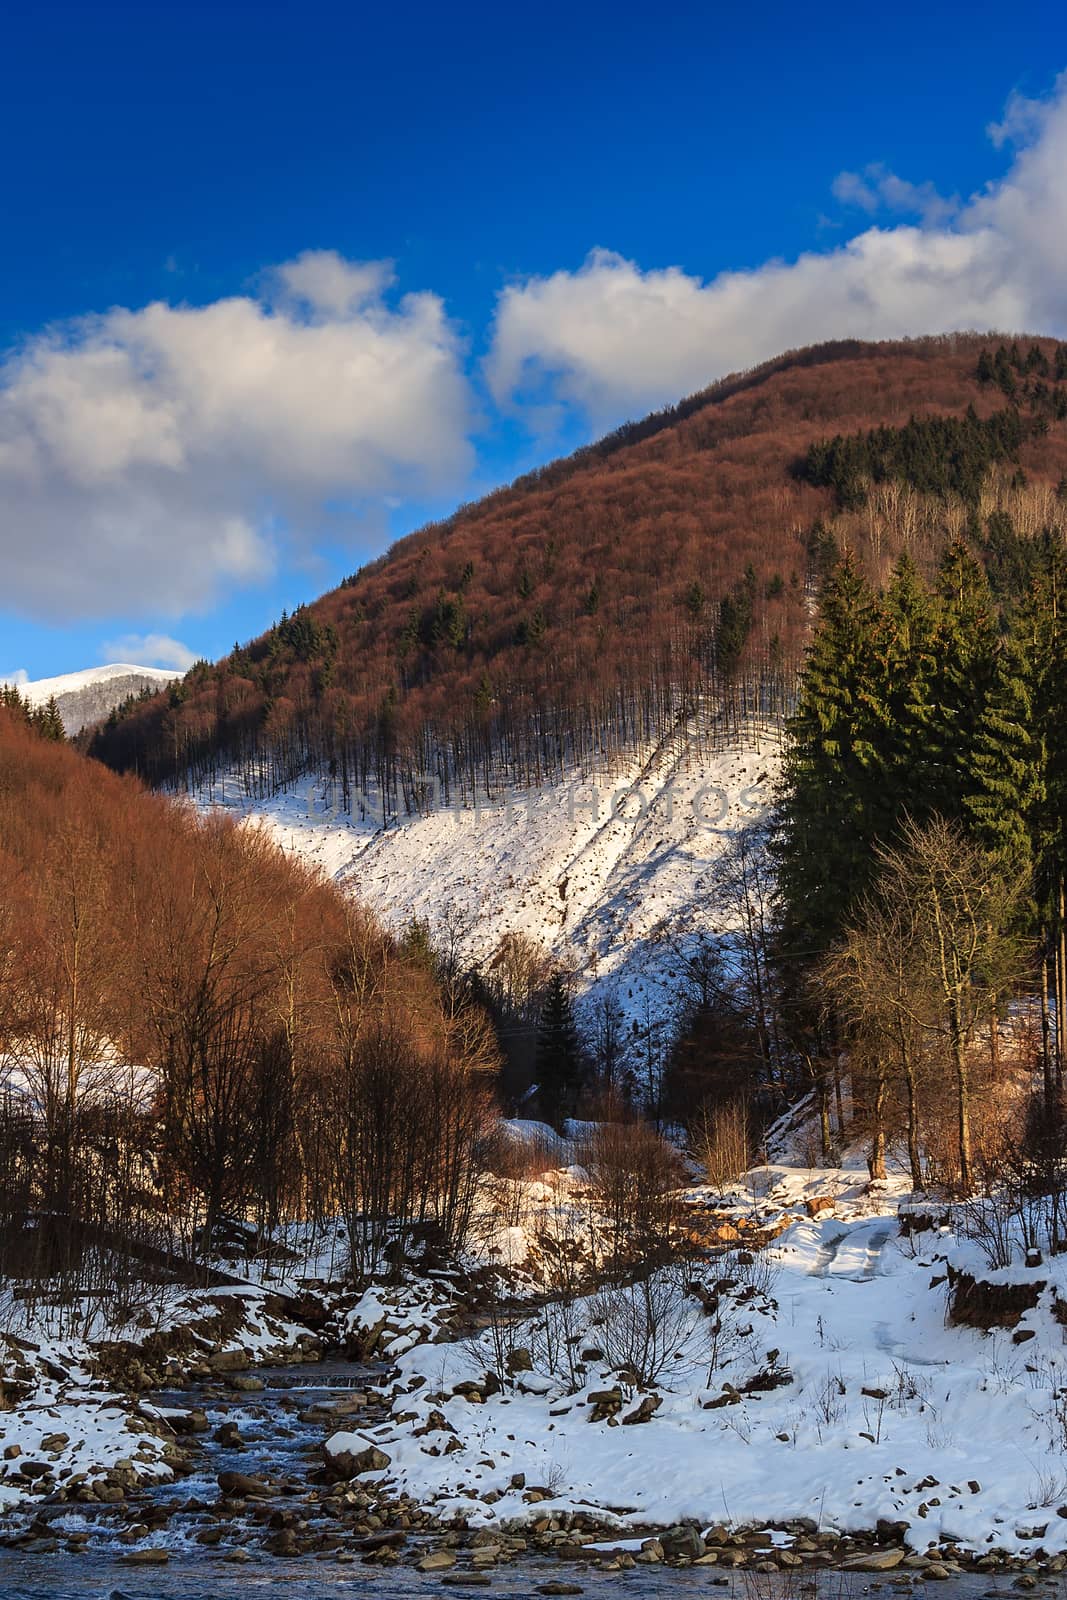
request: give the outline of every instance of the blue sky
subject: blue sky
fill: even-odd
[[[1067,228],[1067,39],[1062,6],[951,5],[891,8],[545,6],[85,5],[6,8],[0,15],[5,62],[0,344],[0,671],[44,676],[127,654],[172,662],[219,653],[331,584],[405,530],[544,458],[779,348],[842,333],[880,335],[993,325],[1067,333],[1062,244]]]

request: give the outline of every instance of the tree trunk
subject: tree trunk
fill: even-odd
[[[872,1132],[871,1151],[868,1164],[871,1180],[881,1180],[886,1178],[886,1141],[884,1116],[886,1095],[886,1077],[884,1069],[879,1062],[877,1081],[872,1111]]]
[[[824,1164],[829,1164],[832,1153],[832,1133],[830,1115],[830,1085],[825,1067],[819,1074],[818,1083],[818,1092],[822,1154]]]
[[[1056,982],[1056,1074],[1057,1088],[1062,1090],[1064,1070],[1067,1065],[1067,907],[1065,903],[1065,887],[1062,874],[1058,881],[1057,912]]]
[[[962,1191],[968,1195],[972,1190],[972,1176],[970,1120],[970,1087],[965,1048],[958,1016],[954,1012],[952,1026],[952,1049],[957,1088],[958,1110],[958,1127],[960,1182]]]
[[[843,1101],[842,1076],[840,1069],[840,1057],[835,1054],[834,1067],[834,1093],[839,1134],[843,1141],[845,1134],[845,1121]]]
[[[1056,1090],[1051,1037],[1051,1024],[1049,1004],[1049,978],[1048,933],[1044,930],[1042,936],[1042,951],[1040,965],[1040,983],[1039,987],[1042,1052],[1043,1089],[1046,1113],[1052,1108],[1056,1098]]]
[[[907,1143],[909,1166],[913,1187],[917,1192],[924,1187],[920,1149],[918,1119],[918,1100],[915,1068],[910,1049],[901,1029],[901,1060],[906,1089],[907,1105]]]

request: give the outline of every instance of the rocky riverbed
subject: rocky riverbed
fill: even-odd
[[[295,1596],[481,1587],[504,1593],[570,1593],[620,1582],[640,1593],[696,1585],[762,1597],[924,1589],[934,1583],[974,1594],[1057,1590],[1067,1569],[1067,1494],[1059,1432],[1063,1331],[1049,1285],[1012,1328],[956,1326],[944,1298],[960,1250],[940,1224],[909,1244],[883,1196],[863,1194],[824,1205],[818,1195],[759,1261],[749,1250],[713,1263],[708,1287],[664,1277],[680,1316],[657,1376],[643,1381],[601,1346],[603,1303],[567,1304],[574,1372],[561,1371],[556,1308],[529,1274],[505,1301],[492,1272],[427,1269],[354,1293],[324,1279],[268,1288],[234,1280],[180,1295],[152,1329],[77,1350],[7,1336],[0,1423],[0,1595],[229,1595],[284,1578]],[[705,1335],[711,1306],[734,1332],[709,1372]]]
[[[323,1442],[341,1426],[371,1438],[387,1414],[391,1389],[386,1368],[324,1360],[318,1364],[237,1371],[140,1396],[142,1414],[173,1435],[173,1457],[183,1474],[171,1483],[145,1486],[120,1469],[87,1500],[62,1498],[62,1485],[5,1515],[0,1533],[0,1593],[12,1600],[51,1600],[104,1595],[224,1600],[284,1578],[294,1600],[338,1593],[412,1594],[432,1587],[483,1588],[506,1594],[576,1594],[622,1579],[631,1592],[717,1587],[747,1595],[812,1595],[878,1588],[906,1591],[937,1581],[970,1594],[1058,1587],[1062,1561],[984,1556],[976,1568],[953,1546],[906,1552],[897,1527],[881,1525],[870,1539],[840,1538],[802,1522],[774,1529],[681,1526],[621,1536],[590,1515],[535,1511],[542,1491],[531,1485],[532,1521],[519,1531],[465,1528],[460,1517],[444,1525],[418,1506],[328,1461]]]

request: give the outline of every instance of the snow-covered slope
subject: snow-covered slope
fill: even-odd
[[[952,1213],[946,1202],[919,1205],[912,1232],[902,1230],[897,1213],[909,1190],[901,1173],[874,1185],[854,1161],[842,1169],[756,1168],[738,1187],[727,1213],[717,1192],[691,1190],[689,1200],[737,1223],[758,1221],[774,1238],[761,1253],[732,1248],[625,1289],[559,1308],[461,1342],[432,1342],[400,1324],[398,1378],[392,1418],[369,1438],[334,1435],[328,1453],[375,1445],[386,1465],[375,1477],[475,1526],[509,1530],[558,1514],[592,1515],[637,1538],[610,1540],[599,1548],[639,1550],[645,1532],[690,1521],[705,1533],[686,1553],[733,1565],[725,1530],[791,1524],[840,1533],[879,1530],[879,1549],[853,1557],[856,1568],[949,1578],[957,1550],[1012,1552],[1025,1559],[1067,1552],[1063,1311],[1067,1257],[1047,1256],[1028,1266],[1017,1235],[1012,1267],[991,1269],[982,1246],[963,1235],[984,1203]],[[1025,1309],[978,1327],[955,1322],[950,1312],[953,1271],[986,1285],[1011,1285]],[[572,1169],[530,1186],[527,1229],[551,1227],[580,1171]],[[353,1324],[378,1322],[383,1313],[373,1290],[351,1314]],[[583,1360],[572,1370],[559,1352],[570,1343]],[[485,1382],[507,1361],[503,1387]],[[642,1363],[645,1382],[633,1382],[634,1359]],[[799,1592],[816,1591],[810,1570]],[[782,1531],[767,1547],[791,1543]]]
[[[769,802],[779,763],[777,736],[753,734],[751,742],[698,760],[690,748],[656,747],[641,754],[613,781],[573,782],[514,797],[493,807],[443,809],[384,828],[330,810],[323,802],[321,786],[309,781],[266,802],[245,803],[234,782],[214,788],[212,798],[262,820],[281,843],[349,886],[395,927],[417,916],[439,929],[450,920],[464,921],[463,954],[474,959],[488,958],[509,931],[526,934],[575,972],[584,1009],[610,997],[617,1001],[631,1035],[644,1035],[677,1012],[679,984],[677,951],[697,931],[721,927],[714,902],[715,866],[739,828],[758,819]]]
[[[33,706],[45,705],[52,696],[56,700],[67,734],[72,735],[91,723],[100,720],[130,695],[139,693],[146,687],[154,690],[182,675],[176,671],[121,663],[115,663],[22,684],[19,692]]]

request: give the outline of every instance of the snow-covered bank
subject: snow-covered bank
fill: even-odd
[[[214,1380],[256,1364],[317,1358],[317,1341],[286,1317],[278,1297],[251,1283],[244,1287],[189,1293],[171,1291],[153,1319],[123,1329],[121,1338],[50,1338],[44,1330],[46,1315],[37,1316],[21,1334],[0,1333],[0,1511],[40,1496],[89,1504],[122,1502],[128,1490],[164,1481],[187,1469],[180,1419],[138,1399],[143,1390],[192,1373]]]
[[[1060,1302],[1067,1299],[1067,1257],[1010,1272],[1039,1286],[1016,1327],[954,1327],[947,1318],[949,1257],[980,1270],[980,1256],[947,1228],[903,1236],[896,1215],[902,1184],[870,1187],[856,1175],[776,1167],[750,1175],[763,1216],[786,1211],[796,1220],[751,1264],[743,1252],[690,1269],[700,1295],[661,1274],[662,1368],[640,1384],[619,1371],[618,1351],[642,1345],[612,1331],[611,1318],[627,1314],[626,1295],[582,1299],[559,1315],[540,1310],[518,1329],[492,1327],[465,1343],[421,1343],[398,1358],[399,1389],[391,1420],[361,1442],[383,1454],[373,1478],[407,1493],[442,1517],[502,1528],[562,1512],[591,1512],[622,1529],[665,1527],[683,1520],[731,1525],[808,1520],[813,1527],[856,1532],[894,1523],[900,1542],[917,1550],[949,1541],[975,1551],[1067,1552],[1067,1376]],[[342,1434],[334,1447],[352,1456],[356,1442]],[[566,1341],[579,1360],[572,1380]]]
[[[483,961],[509,932],[526,934],[577,974],[581,1006],[611,997],[629,1024],[644,1028],[676,1013],[679,998],[678,951],[699,929],[715,931],[714,867],[740,828],[759,819],[769,804],[781,754],[775,733],[753,734],[750,744],[703,757],[670,742],[640,752],[615,780],[574,781],[475,808],[441,808],[382,829],[374,818],[349,817],[323,800],[322,785],[309,778],[268,801],[246,802],[235,779],[213,785],[203,801],[234,807],[265,824],[281,844],[351,887],[395,928],[418,916],[439,929],[445,909],[459,914],[467,926],[462,955]]]
[[[53,1494],[62,1482],[65,1497],[78,1502],[122,1500],[128,1487],[170,1479],[178,1459],[172,1431],[143,1413],[129,1396],[106,1385],[92,1374],[92,1354],[84,1344],[30,1340],[0,1334],[0,1381],[5,1405],[0,1420],[0,1510],[6,1510],[32,1495]]]

